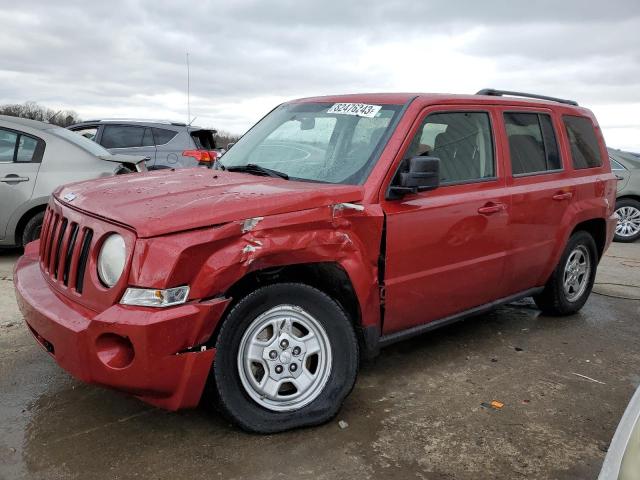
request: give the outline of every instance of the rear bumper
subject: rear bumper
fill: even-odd
[[[173,410],[198,406],[208,374],[215,357],[215,349],[184,352],[189,348],[204,343],[209,339],[229,300],[221,298],[205,302],[196,302],[165,309],[130,307],[117,304],[98,314],[77,304],[55,292],[43,276],[37,256],[37,242],[33,242],[16,264],[14,278],[17,300],[29,328],[38,342],[49,352],[60,366],[79,380],[120,390],[134,395],[144,401],[162,408]]]

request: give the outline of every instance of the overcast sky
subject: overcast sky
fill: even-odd
[[[292,0],[197,2],[111,0],[107,2],[32,0],[0,0],[0,103],[21,103],[31,99],[51,108],[74,108],[83,118],[122,117],[186,119],[186,51],[191,55],[191,112],[197,123],[241,134],[272,107],[287,99],[311,95],[373,91],[413,91],[471,93],[485,87],[527,91],[575,99],[596,112],[610,146],[640,151],[640,0],[581,1],[577,0],[529,1],[337,0],[308,1]]]

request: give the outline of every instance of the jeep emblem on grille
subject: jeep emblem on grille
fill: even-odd
[[[76,197],[77,195],[71,191],[63,196],[63,199],[68,202],[69,202],[73,201]]]

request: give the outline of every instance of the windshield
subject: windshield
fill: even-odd
[[[70,142],[96,156],[105,155],[111,155],[105,148],[91,140],[79,134],[64,128],[53,128],[48,130],[49,132]]]
[[[392,127],[402,105],[378,105],[319,103],[282,104],[263,119],[240,139],[221,159],[226,168],[241,167],[250,164],[284,173],[293,179],[346,184],[359,184],[365,181],[382,149],[385,135]]]

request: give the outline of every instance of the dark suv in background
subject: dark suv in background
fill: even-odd
[[[191,126],[179,122],[135,120],[129,119],[103,119],[83,122],[69,126],[69,129],[97,142],[112,153],[146,156],[147,169],[178,168],[191,167],[199,165],[211,165],[219,154],[216,150],[214,135],[218,132],[214,130]]]

